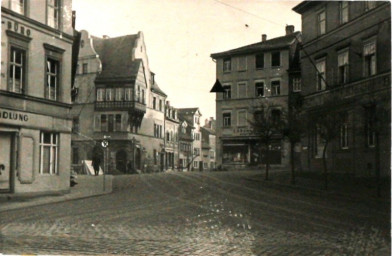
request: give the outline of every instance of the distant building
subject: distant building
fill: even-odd
[[[74,168],[78,168],[82,160],[91,160],[94,146],[97,145],[100,151],[102,167],[106,166],[108,170],[124,173],[164,171],[165,144],[164,135],[166,94],[157,86],[154,73],[150,71],[143,33],[112,38],[105,36],[101,38],[92,36],[86,31],[82,30],[78,63],[78,70],[75,80],[75,87],[78,92],[73,103],[72,114],[74,122],[74,132],[72,138],[72,161]],[[109,146],[106,153],[107,158],[99,144],[108,135]]]
[[[179,131],[178,129],[179,145],[178,170],[181,171],[190,171],[192,167],[192,162],[194,158],[193,151],[193,144],[194,138],[193,133],[194,127],[188,123],[186,119],[183,116],[179,115]]]
[[[71,131],[72,121],[69,117],[71,106],[71,86],[72,46],[74,39],[74,30],[72,26],[72,0],[34,1],[24,1],[2,0],[1,5],[1,17],[2,23],[1,46],[0,124],[0,192],[20,194],[27,193],[31,194],[61,192],[70,192],[70,167]]]
[[[179,108],[178,113],[181,119],[186,121],[188,126],[192,127],[192,131],[191,129],[193,140],[192,145],[193,153],[193,157],[190,159],[191,163],[191,170],[199,170],[201,171],[203,167],[201,153],[202,146],[201,144],[201,140],[200,119],[202,115],[199,109],[200,108]]]
[[[265,163],[264,150],[260,143],[260,138],[254,131],[249,123],[262,105],[267,104],[272,108],[270,115],[276,118],[282,118],[282,112],[287,112],[289,92],[294,83],[300,91],[301,78],[299,72],[290,72],[298,63],[298,55],[299,49],[298,45],[301,39],[301,32],[294,32],[294,26],[288,25],[284,36],[267,40],[267,36],[263,34],[260,42],[223,52],[211,54],[212,59],[216,60],[216,76],[224,88],[224,93],[217,93],[216,100],[216,165],[228,168],[238,168]],[[282,135],[278,134],[271,145],[269,164],[287,165],[289,161],[289,145],[282,140]]]
[[[165,116],[165,170],[178,170],[179,158],[179,125],[180,121],[178,118],[178,114],[177,109],[170,105],[170,101],[166,101]]]
[[[215,119],[214,121],[211,117],[208,121],[208,118],[205,123],[205,126],[201,127],[202,145],[202,154],[203,170],[214,170],[216,167],[216,141],[215,128],[214,130],[215,124]]]
[[[391,149],[390,111],[391,101],[391,15],[390,2],[386,1],[303,1],[292,9],[302,15],[303,50],[301,51],[302,93],[305,97],[304,103],[305,115],[311,118],[328,113],[344,114],[346,122],[341,125],[339,135],[329,145],[326,153],[328,169],[332,171],[361,176],[374,176],[380,164],[381,175],[390,175]],[[305,169],[316,170],[322,168],[322,152],[324,144],[320,136],[320,130],[316,123],[311,123],[302,142],[302,164]],[[387,114],[380,118],[380,110],[386,110]],[[327,103],[333,99],[334,105],[333,110]],[[376,159],[379,151],[379,160]]]

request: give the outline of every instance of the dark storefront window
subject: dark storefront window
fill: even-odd
[[[241,163],[245,164],[249,163],[248,160],[248,145],[223,145],[223,157],[222,162],[225,163]]]

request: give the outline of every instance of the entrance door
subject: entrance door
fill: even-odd
[[[11,189],[10,181],[11,177],[11,148],[12,136],[13,135],[9,134],[0,133],[0,192],[9,192]]]
[[[141,152],[139,148],[136,148],[135,159],[135,169],[140,170],[141,168]]]
[[[117,152],[116,157],[116,169],[121,172],[124,173],[126,173],[127,172],[126,167],[127,161],[126,163],[127,157],[127,155],[125,151],[121,150]]]

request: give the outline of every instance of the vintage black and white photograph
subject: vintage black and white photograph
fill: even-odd
[[[80,255],[269,256],[323,255],[328,256],[390,256],[391,249],[391,1],[174,0],[1,0],[0,133],[0,255]]]

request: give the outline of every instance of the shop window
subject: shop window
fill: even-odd
[[[60,0],[47,0],[47,25],[53,28],[58,29],[59,29],[60,19]]]
[[[230,72],[231,70],[231,58],[227,58],[223,59],[223,72]]]
[[[46,64],[46,81],[45,94],[45,98],[52,100],[57,100],[58,98],[59,84],[59,61],[49,58],[48,57]]]
[[[261,54],[257,54],[255,57],[255,63],[256,69],[260,69],[264,68],[264,55],[262,52]]]
[[[280,60],[280,52],[275,52],[271,53],[271,66],[274,67],[279,67],[281,65]]]
[[[40,174],[57,174],[58,152],[58,134],[46,132],[41,132],[40,137]]]
[[[264,82],[256,82],[255,85],[255,91],[256,97],[264,97]]]
[[[374,41],[366,44],[365,45],[363,50],[364,62],[364,75],[365,77],[373,75],[377,74],[376,73],[376,44]]]
[[[23,50],[15,47],[11,47],[10,58],[10,71],[9,75],[8,84],[9,91],[10,91],[18,93],[22,93],[24,89],[25,69],[26,65],[25,64],[25,60],[26,52]]]
[[[222,162],[225,163],[238,163],[247,164],[248,162],[248,145],[223,145],[222,156]]]
[[[271,94],[272,96],[276,96],[280,95],[280,81],[278,80],[274,81],[271,81]]]

